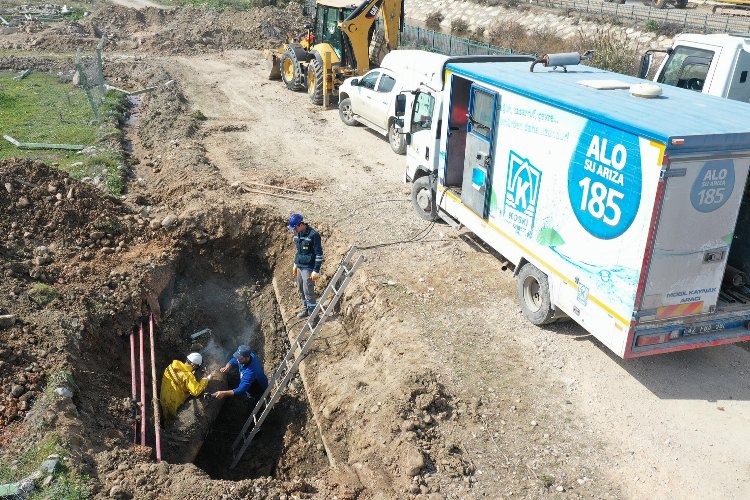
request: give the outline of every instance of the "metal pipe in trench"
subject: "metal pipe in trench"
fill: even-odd
[[[131,400],[132,404],[135,404],[137,400],[137,378],[136,373],[135,350],[135,332],[131,327],[130,340],[130,349],[131,371],[131,376],[132,380],[131,389],[132,398]],[[137,445],[137,420],[134,420],[133,427],[133,443]]]
[[[140,396],[141,418],[141,445],[146,447],[146,412],[145,389],[145,367],[144,344],[144,330],[143,321],[140,321],[140,366],[140,387],[141,392]]]
[[[157,463],[161,461],[161,450],[160,427],[160,413],[159,400],[157,394],[156,372],[155,368],[156,362],[155,356],[154,333],[154,324],[153,315],[151,312],[149,316],[150,342],[151,358],[152,392],[153,414],[154,418],[155,438],[156,459]]]

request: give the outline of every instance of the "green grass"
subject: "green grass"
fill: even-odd
[[[52,287],[42,283],[35,283],[27,292],[30,299],[39,305],[44,306],[55,303],[62,298],[62,294]]]
[[[12,483],[27,477],[37,470],[43,461],[51,455],[56,454],[62,458],[66,456],[67,452],[61,443],[57,434],[49,433],[44,439],[27,450],[19,454],[17,459],[13,461],[0,461],[0,483]],[[43,478],[36,482],[37,490],[29,499],[36,500],[83,500],[92,498],[86,486],[89,478],[69,470],[61,460],[59,469],[54,473],[54,481],[46,487],[40,489]]]
[[[100,112],[102,123],[100,127],[93,122],[94,117],[84,91],[62,82],[55,76],[44,73],[33,73],[23,80],[13,80],[17,73],[0,72],[0,134],[7,134],[21,142],[76,144],[98,147],[94,155],[78,154],[74,151],[56,150],[21,150],[0,137],[0,159],[13,157],[36,159],[68,171],[75,179],[100,177],[106,184],[108,191],[113,194],[121,194],[124,188],[121,169],[122,157],[119,147],[121,132],[118,126],[123,122],[126,105],[125,95],[117,92],[108,92]]]

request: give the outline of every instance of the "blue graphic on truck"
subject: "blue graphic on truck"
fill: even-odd
[[[511,151],[509,155],[508,172],[503,216],[504,220],[511,224],[518,234],[531,238],[532,234],[538,201],[542,172],[522,157]]]
[[[587,232],[600,239],[613,239],[623,234],[634,221],[640,204],[642,185],[642,175],[639,138],[631,134],[608,127],[596,122],[589,121],[581,134],[569,167],[568,178],[568,190],[571,206],[577,219]]]
[[[706,213],[714,211],[722,207],[732,194],[735,182],[735,172],[733,159],[723,159],[707,161],[696,178],[692,187],[690,197],[693,207],[700,212]]]

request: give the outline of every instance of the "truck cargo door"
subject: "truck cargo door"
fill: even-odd
[[[723,158],[674,160],[665,175],[663,196],[640,315],[642,321],[667,319],[711,312],[715,310],[727,261],[748,172],[748,159]]]
[[[470,94],[466,144],[461,197],[462,202],[469,207],[482,218],[487,218],[489,192],[492,181],[492,160],[491,155],[493,150],[495,123],[498,95],[486,89],[472,84]]]

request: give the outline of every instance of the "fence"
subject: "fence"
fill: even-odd
[[[399,44],[403,47],[410,47],[437,52],[448,55],[506,55],[514,52],[510,49],[493,47],[487,44],[436,32],[411,25],[404,25]]]
[[[719,15],[691,12],[685,9],[661,9],[644,6],[602,2],[598,0],[527,0],[528,3],[545,7],[586,13],[610,17],[618,19],[627,19],[646,22],[653,21],[661,25],[668,24],[687,31],[709,33],[750,32],[750,18],[744,18],[740,16]]]

